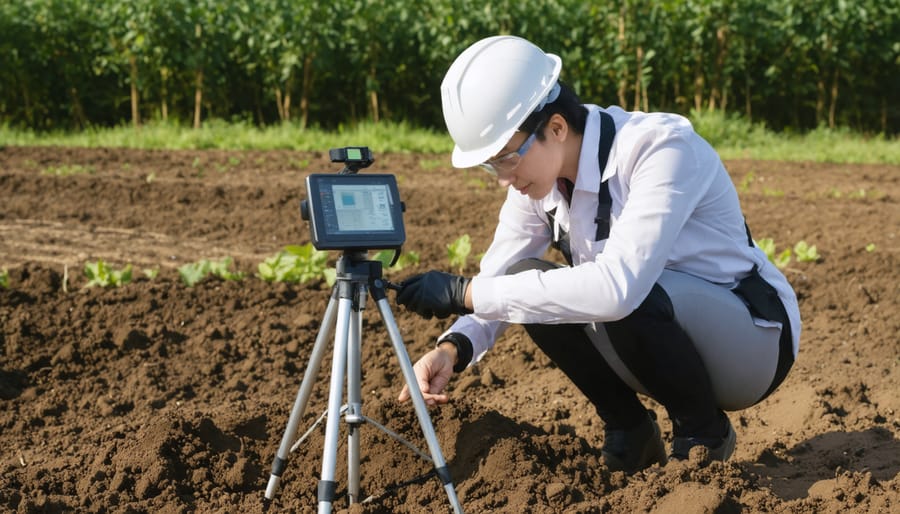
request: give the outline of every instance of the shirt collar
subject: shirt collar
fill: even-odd
[[[585,104],[588,111],[578,164],[578,173],[575,185],[575,190],[582,190],[595,193],[599,191],[601,173],[598,160],[599,142],[601,127],[600,117],[601,107],[591,104]],[[603,175],[604,182],[615,174],[616,168],[611,155],[607,162],[607,167]],[[609,153],[614,154],[614,149]]]

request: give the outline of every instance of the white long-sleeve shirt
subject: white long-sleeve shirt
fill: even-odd
[[[475,314],[460,317],[447,332],[463,333],[472,341],[474,361],[480,360],[510,323],[578,323],[616,321],[628,315],[641,304],[665,268],[682,272],[731,288],[757,265],[763,278],[777,290],[791,322],[794,355],[799,350],[800,318],[796,296],[783,274],[769,262],[763,250],[749,244],[737,193],[716,151],[694,131],[688,119],[674,114],[627,112],[617,107],[605,109],[615,120],[616,134],[602,178],[608,182],[612,203],[609,239],[595,242],[600,174],[598,156],[601,108],[590,104],[570,205],[557,188],[540,200],[533,200],[510,187],[501,210],[494,238],[471,285]],[[556,229],[568,232],[573,266],[546,271],[533,270],[505,276],[506,268],[524,258],[544,256]],[[546,213],[555,209],[555,227],[551,227]]]

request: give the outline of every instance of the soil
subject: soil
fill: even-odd
[[[268,283],[255,276],[256,265],[288,245],[309,242],[308,228],[298,215],[306,173],[337,171],[325,153],[190,151],[5,147],[0,150],[0,269],[7,268],[9,287],[0,290],[0,510],[14,512],[263,512],[266,482],[329,298],[330,288],[320,280],[299,284]],[[785,272],[799,295],[804,325],[800,357],[783,386],[761,404],[731,415],[739,441],[731,461],[709,463],[701,455],[629,476],[610,472],[598,462],[604,428],[584,399],[515,326],[481,362],[452,379],[450,404],[429,411],[465,512],[699,512],[899,512],[900,501],[900,168],[894,166],[735,161],[727,162],[755,237],[772,237],[782,249],[802,240],[818,246],[819,262],[791,262]],[[451,270],[445,244],[468,233],[476,256],[487,248],[504,192],[479,172],[451,170],[446,155],[380,155],[368,172],[394,173],[406,205],[407,253],[417,252],[420,263],[387,274],[392,282],[431,268]],[[405,485],[430,471],[431,465],[372,425],[363,425],[361,469],[363,505],[347,502],[345,436],[337,456],[338,512],[450,512],[447,494],[433,476]],[[363,414],[426,448],[412,405],[395,401],[403,379],[378,311],[370,302],[363,316]],[[270,512],[314,512],[323,451],[323,424],[292,453]],[[424,319],[393,309],[412,360],[429,349],[448,322]],[[228,256],[247,277],[239,282],[209,278],[190,288],[180,282],[178,266]],[[131,263],[135,280],[119,288],[85,287],[84,264],[101,259],[117,270]],[[300,433],[325,410],[330,366],[322,365]],[[671,426],[659,405],[647,399],[670,443]],[[464,273],[478,271],[472,257]]]

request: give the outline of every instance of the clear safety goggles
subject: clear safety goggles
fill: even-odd
[[[492,175],[496,177],[500,174],[508,174],[515,170],[519,165],[523,157],[533,144],[540,126],[538,126],[520,146],[517,150],[488,160],[478,165]]]

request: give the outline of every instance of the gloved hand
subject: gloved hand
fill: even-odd
[[[466,314],[471,312],[465,307],[465,295],[470,279],[460,276],[437,271],[430,271],[425,273],[411,277],[400,284],[400,290],[397,296],[397,303],[427,319],[434,316],[442,319],[454,314]]]

